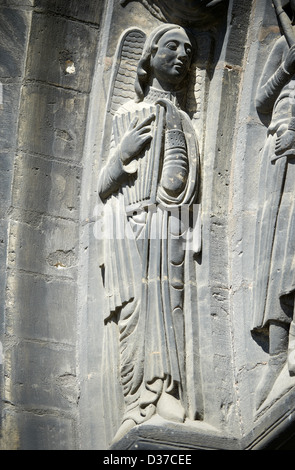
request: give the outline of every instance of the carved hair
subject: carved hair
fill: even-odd
[[[175,29],[184,30],[188,35],[192,43],[193,42],[191,37],[187,31],[182,27],[178,25],[172,24],[166,24],[160,26],[153,31],[148,38],[145,44],[142,54],[141,58],[138,65],[136,78],[135,82],[136,102],[140,102],[144,99],[146,87],[148,86],[149,82],[151,69],[150,68],[151,58],[153,53],[156,49],[158,43],[162,36],[166,33],[170,31]]]

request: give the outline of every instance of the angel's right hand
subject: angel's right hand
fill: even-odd
[[[150,143],[152,139],[151,128],[151,124],[154,119],[156,115],[152,114],[142,122],[143,123],[138,124],[138,117],[134,118],[131,123],[120,144],[121,150],[121,159],[124,165],[128,163],[135,158],[139,156],[146,146]]]

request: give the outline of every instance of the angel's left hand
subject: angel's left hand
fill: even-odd
[[[295,152],[295,131],[291,130],[287,130],[276,139],[275,147],[275,151],[276,155],[280,155],[287,151],[287,150],[294,149]]]

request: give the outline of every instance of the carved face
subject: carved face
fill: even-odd
[[[152,54],[151,62],[151,66],[154,76],[163,87],[176,89],[180,87],[190,68],[192,57],[192,44],[184,29],[172,29],[164,34],[160,39]]]

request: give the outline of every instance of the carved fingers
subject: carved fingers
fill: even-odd
[[[151,141],[152,139],[151,124],[155,118],[155,114],[151,114],[150,116],[138,124],[138,117],[134,118],[131,122],[127,132],[125,134],[121,142],[121,158],[123,163],[126,164],[133,159],[140,155],[140,154]]]
[[[151,115],[144,120],[139,124],[136,126],[136,123],[138,122],[138,117],[135,118],[131,123],[130,127],[132,127],[132,123],[133,125],[133,129],[135,126],[137,127],[134,129],[139,131],[142,130],[143,130],[148,127],[146,126],[150,126],[150,125],[155,118],[155,114],[153,112]]]

